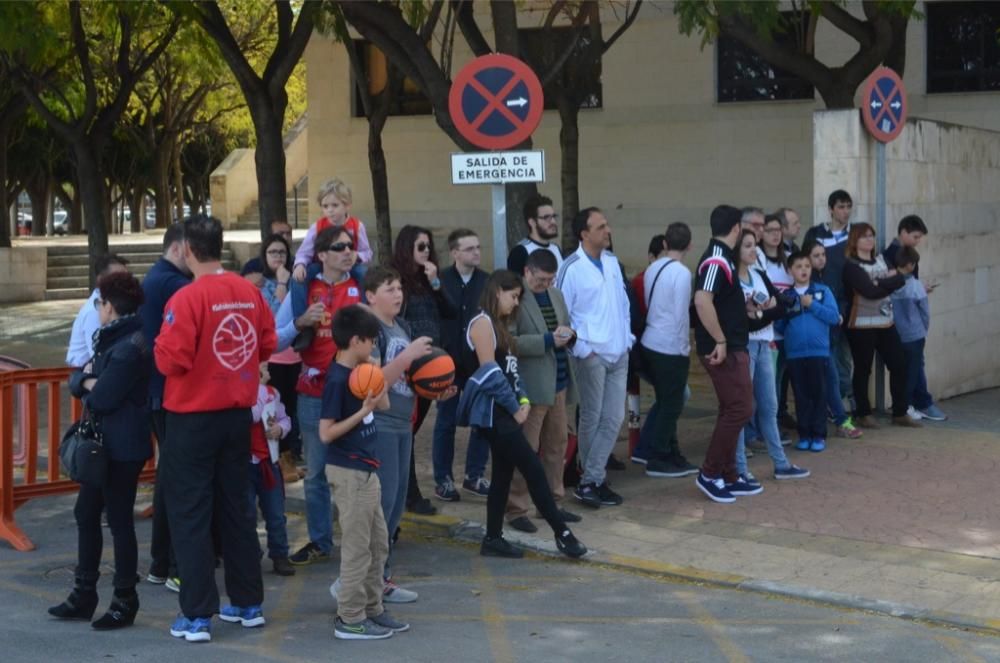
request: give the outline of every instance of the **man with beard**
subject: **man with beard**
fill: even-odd
[[[559,215],[555,213],[551,198],[539,195],[529,199],[525,204],[523,212],[525,221],[529,232],[527,237],[519,242],[511,251],[507,260],[507,268],[518,274],[523,274],[528,255],[537,250],[543,249],[549,251],[555,256],[558,266],[562,265],[563,259],[562,254],[557,244],[550,242],[558,236],[558,226]]]

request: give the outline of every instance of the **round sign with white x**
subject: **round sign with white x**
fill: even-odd
[[[473,144],[484,149],[503,150],[517,145],[529,137],[539,124],[544,108],[544,102],[541,84],[534,72],[523,62],[506,54],[489,54],[475,59],[462,69],[453,82],[449,95],[449,110],[453,121],[460,134]]]

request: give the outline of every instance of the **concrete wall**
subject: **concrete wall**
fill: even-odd
[[[232,151],[210,175],[210,191],[213,215],[221,220],[226,228],[237,222],[238,217],[246,211],[248,207],[258,199],[258,192],[254,149],[241,148]],[[286,170],[286,191],[288,191],[308,173],[309,133],[303,122],[301,126],[297,125],[294,134],[285,144]]]
[[[0,303],[43,301],[46,287],[47,257],[47,248],[41,247],[19,246],[15,248],[0,248]]]
[[[894,238],[897,221],[908,213],[922,216],[930,232],[919,248],[921,278],[927,283],[942,283],[930,297],[932,320],[926,353],[930,390],[938,398],[1000,385],[1000,357],[995,350],[1000,344],[1000,232],[1000,133],[926,120],[910,120],[898,138],[886,147],[887,169],[886,242]],[[817,218],[827,210],[826,194],[837,188],[849,189],[855,202],[854,220],[875,223],[875,141],[867,134],[857,111],[828,111],[814,114],[814,207]]]
[[[717,104],[715,97],[715,48],[700,48],[700,38],[680,35],[671,2],[646,3],[636,22],[603,58],[604,108],[582,112],[580,119],[580,203],[607,209],[615,236],[616,250],[631,267],[643,264],[649,237],[677,219],[692,224],[698,248],[706,242],[708,211],[719,202],[775,208],[784,204],[808,210],[812,199],[812,113],[825,107],[821,100]],[[439,230],[440,236],[459,224],[479,229],[487,245],[490,201],[488,187],[459,187],[450,184],[449,154],[457,149],[429,116],[389,118],[384,134],[394,226],[417,222]],[[315,36],[306,52],[310,128],[309,173],[314,183],[338,175],[354,187],[355,213],[372,226],[374,215],[367,155],[367,120],[352,117],[349,67],[343,45]],[[925,24],[915,20],[909,27],[906,80],[910,95],[911,115],[1000,130],[1000,93],[925,95]],[[539,187],[560,205],[559,117],[555,111],[547,111],[533,138],[535,147],[545,149],[549,181]],[[832,66],[848,60],[857,43],[822,20],[816,34],[816,57]],[[524,27],[541,26],[545,10],[524,2],[518,22]],[[457,38],[452,71],[456,73],[471,56]],[[604,34],[609,35],[621,20],[608,6],[602,19]],[[485,30],[490,25],[487,7],[479,22]],[[309,217],[317,218],[319,210],[313,201]],[[848,10],[859,12],[859,3],[851,2]],[[484,246],[484,259],[491,255],[490,246]],[[813,222],[807,211],[804,224]]]

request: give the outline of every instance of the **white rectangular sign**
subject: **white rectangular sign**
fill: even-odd
[[[544,150],[525,151],[462,153],[451,154],[452,164],[452,184],[499,184],[515,182],[545,182]]]

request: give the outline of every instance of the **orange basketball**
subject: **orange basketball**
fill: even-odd
[[[455,363],[451,356],[439,347],[433,347],[431,353],[414,361],[411,365],[408,374],[410,383],[415,392],[420,396],[427,399],[436,399],[453,384],[455,373]]]
[[[363,400],[371,393],[377,394],[381,393],[385,385],[385,380],[381,368],[371,363],[366,363],[357,365],[352,371],[349,378],[349,388],[352,394],[358,399]]]

